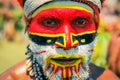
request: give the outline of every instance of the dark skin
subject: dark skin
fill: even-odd
[[[27,71],[26,66],[26,60],[25,60],[21,62],[12,67],[2,74],[0,76],[0,80],[30,80],[32,79],[28,76],[30,75],[27,75],[26,71],[27,73],[26,69]]]

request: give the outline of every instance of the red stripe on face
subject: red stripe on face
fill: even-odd
[[[90,52],[92,53],[93,51],[93,49],[87,51]]]
[[[66,77],[69,77],[69,68],[68,67],[64,68],[66,69]]]
[[[39,52],[34,53],[36,54],[38,55],[41,54],[48,52],[45,50],[43,50]]]

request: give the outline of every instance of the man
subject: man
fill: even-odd
[[[23,0],[19,0],[21,6],[24,6],[24,9],[27,27],[26,28],[28,35],[30,39],[30,43],[27,48],[28,49],[27,53],[30,57],[26,60],[18,64],[10,69],[2,75],[1,76],[0,80],[32,80],[30,79],[37,80],[119,80],[113,73],[108,70],[105,70],[94,65],[89,62],[90,58],[92,54],[95,43],[96,38],[96,34],[99,23],[99,12],[101,8],[101,3],[104,1],[96,0]]]

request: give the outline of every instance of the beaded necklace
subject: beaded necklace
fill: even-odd
[[[29,44],[27,47],[27,52],[24,54],[30,54],[30,57],[26,60],[30,60],[32,63],[32,69],[34,73],[34,75],[32,76],[29,74],[27,74],[33,78],[33,80],[47,80],[46,76],[43,74],[43,72],[42,68],[38,63],[36,59],[32,54],[33,54],[32,50],[29,48]]]

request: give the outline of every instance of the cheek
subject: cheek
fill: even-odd
[[[47,30],[44,26],[40,25],[40,23],[36,20],[38,19],[36,19],[32,21],[28,29],[28,32],[34,32],[41,33],[39,32],[43,33],[41,32],[47,32],[48,28]]]
[[[86,60],[84,64],[89,64],[93,51],[93,49],[88,47],[89,46],[83,46],[79,47],[79,54],[85,56],[86,58]]]
[[[96,40],[95,38],[91,43],[84,45],[82,45],[78,47],[79,49],[79,53],[82,54],[89,56],[90,55],[94,52],[93,51]]]

